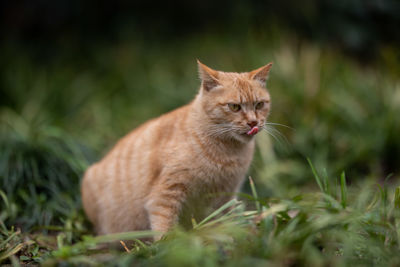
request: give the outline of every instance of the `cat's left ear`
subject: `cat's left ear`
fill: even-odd
[[[253,71],[249,72],[250,79],[256,80],[260,82],[264,87],[266,86],[266,82],[268,78],[269,72],[272,66],[272,62],[271,62],[266,65]]]

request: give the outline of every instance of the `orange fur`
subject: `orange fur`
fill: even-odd
[[[264,125],[269,111],[270,95],[264,87],[272,63],[248,73],[229,73],[213,70],[198,61],[200,77],[202,82],[199,92],[193,101],[187,105],[145,123],[120,140],[110,152],[99,162],[93,165],[86,171],[81,187],[84,210],[99,234],[150,229],[161,232],[167,232],[177,221],[185,225],[190,224],[190,216],[194,216],[197,221],[202,219],[211,209],[219,206],[234,196],[230,194],[239,190],[252,159],[254,147],[254,137],[246,134],[251,128],[248,123],[256,123],[260,128]],[[229,104],[240,104],[240,111],[233,111]],[[263,102],[262,108],[255,108],[258,102]]]

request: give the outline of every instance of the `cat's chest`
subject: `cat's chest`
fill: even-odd
[[[251,162],[253,154],[253,147],[248,148],[237,153],[219,153],[215,150],[212,154],[199,151],[186,154],[186,156],[179,159],[181,163],[183,177],[185,177],[185,183],[188,188],[186,199],[181,215],[181,223],[190,225],[192,216],[198,221],[215,209],[231,199],[239,189],[245,178],[245,175]]]
[[[247,167],[242,165],[230,166],[213,163],[205,168],[205,165],[200,165],[196,168],[191,168],[192,172],[190,176],[190,190],[188,193],[181,216],[181,223],[185,224],[190,223],[192,216],[197,221],[202,219],[214,210],[233,198],[243,182],[245,178]],[[247,163],[239,160],[238,163]]]
[[[192,154],[194,156],[191,160],[191,164],[197,169],[208,174],[217,177],[231,176],[244,175],[248,168],[252,160],[253,156],[254,146],[250,146],[245,149],[238,151],[229,151],[227,152],[215,151],[208,149],[204,149]]]
[[[182,142],[179,146],[172,149],[170,154],[164,156],[166,160],[165,173],[172,173],[174,177],[177,174],[185,180],[185,182],[194,194],[201,191],[202,193],[213,192],[232,192],[236,191],[243,180],[252,160],[254,148],[254,143],[247,146],[239,150],[221,150],[205,147],[194,147],[189,143]]]
[[[193,177],[193,182],[197,188],[201,188],[204,191],[208,191],[233,192],[244,178],[252,159],[252,149],[242,154],[231,156],[221,155],[219,158],[217,154],[212,158],[199,155],[197,158],[191,160],[190,164],[191,168],[189,169],[191,173],[190,176]]]

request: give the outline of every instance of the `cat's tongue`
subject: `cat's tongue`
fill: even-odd
[[[251,130],[247,132],[247,135],[252,135],[250,136],[257,134],[259,130],[258,126],[254,126]]]

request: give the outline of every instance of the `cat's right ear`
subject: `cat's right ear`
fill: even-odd
[[[219,85],[220,85],[218,81],[218,71],[214,70],[203,64],[198,60],[197,59],[198,66],[199,76],[202,82],[202,87],[207,91],[209,91],[215,87]]]

